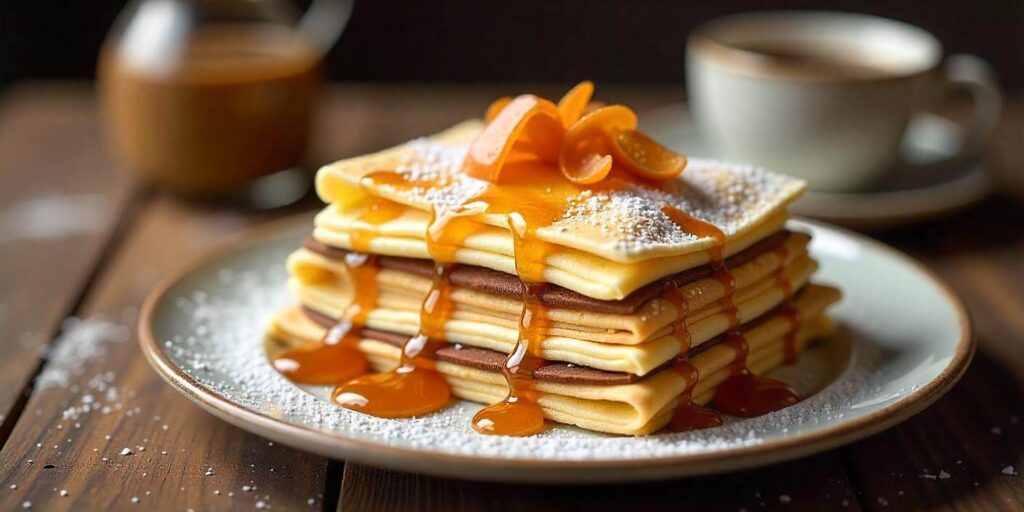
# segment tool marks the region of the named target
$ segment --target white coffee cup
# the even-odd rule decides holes
[[[691,33],[687,48],[687,72],[690,103],[702,137],[713,147],[716,155],[730,160],[753,163],[806,179],[813,189],[828,191],[858,191],[870,186],[885,171],[898,168],[898,148],[912,116],[946,98],[953,87],[963,89],[974,97],[974,112],[956,160],[977,154],[997,121],[1000,109],[1000,94],[988,64],[974,56],[956,55],[944,60],[940,42],[928,32],[905,23],[872,16],[840,12],[778,11],[735,15],[711,21]]]

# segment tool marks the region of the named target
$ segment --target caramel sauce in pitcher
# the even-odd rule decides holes
[[[217,24],[198,28],[177,46],[167,44],[160,52],[134,39],[110,43],[101,52],[98,73],[100,94],[107,123],[108,139],[124,167],[177,192],[201,196],[221,194],[255,178],[299,165],[303,159],[310,129],[314,99],[320,79],[318,52],[288,27],[260,27]]]

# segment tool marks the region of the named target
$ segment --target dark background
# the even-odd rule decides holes
[[[606,82],[681,82],[685,35],[700,22],[725,14],[749,10],[811,8],[864,12],[906,21],[937,34],[949,53],[966,52],[981,56],[993,64],[1005,88],[1024,89],[1024,0],[966,0],[868,1],[834,0],[814,2],[764,1],[574,0],[570,1],[522,0],[479,1],[463,0],[359,0],[348,28],[327,60],[328,77],[339,80],[570,82],[585,78]],[[0,86],[22,78],[92,78],[97,52],[107,30],[125,2],[116,0],[1,0],[0,5]]]

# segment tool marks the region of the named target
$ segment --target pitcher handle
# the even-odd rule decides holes
[[[313,0],[307,11],[300,20],[297,27],[300,33],[317,48],[320,50],[321,56],[326,54],[334,45],[344,30],[350,18],[353,7],[354,0]]]

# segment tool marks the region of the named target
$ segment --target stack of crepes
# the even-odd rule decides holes
[[[316,218],[313,234],[288,258],[289,286],[298,303],[274,316],[268,329],[277,368],[297,382],[336,384],[341,405],[375,414],[365,402],[386,400],[404,405],[381,409],[381,416],[421,415],[442,406],[417,407],[417,385],[389,382],[391,395],[376,395],[343,385],[361,372],[434,373],[453,396],[495,406],[532,427],[510,428],[495,417],[477,419],[473,426],[482,433],[529,434],[539,429],[507,408],[519,402],[547,419],[605,433],[645,435],[666,427],[678,431],[715,425],[721,421],[716,411],[751,417],[790,405],[799,399],[785,384],[758,376],[779,365],[794,362],[802,349],[832,328],[823,310],[840,297],[838,290],[809,283],[818,265],[807,251],[809,236],[786,229],[787,206],[803,191],[804,183],[759,168],[680,158],[635,131],[635,117],[588,106],[589,90],[581,102],[580,85],[557,105],[529,95],[494,103],[486,123],[471,121],[391,149],[325,166],[317,173],[317,192],[328,205]]]

